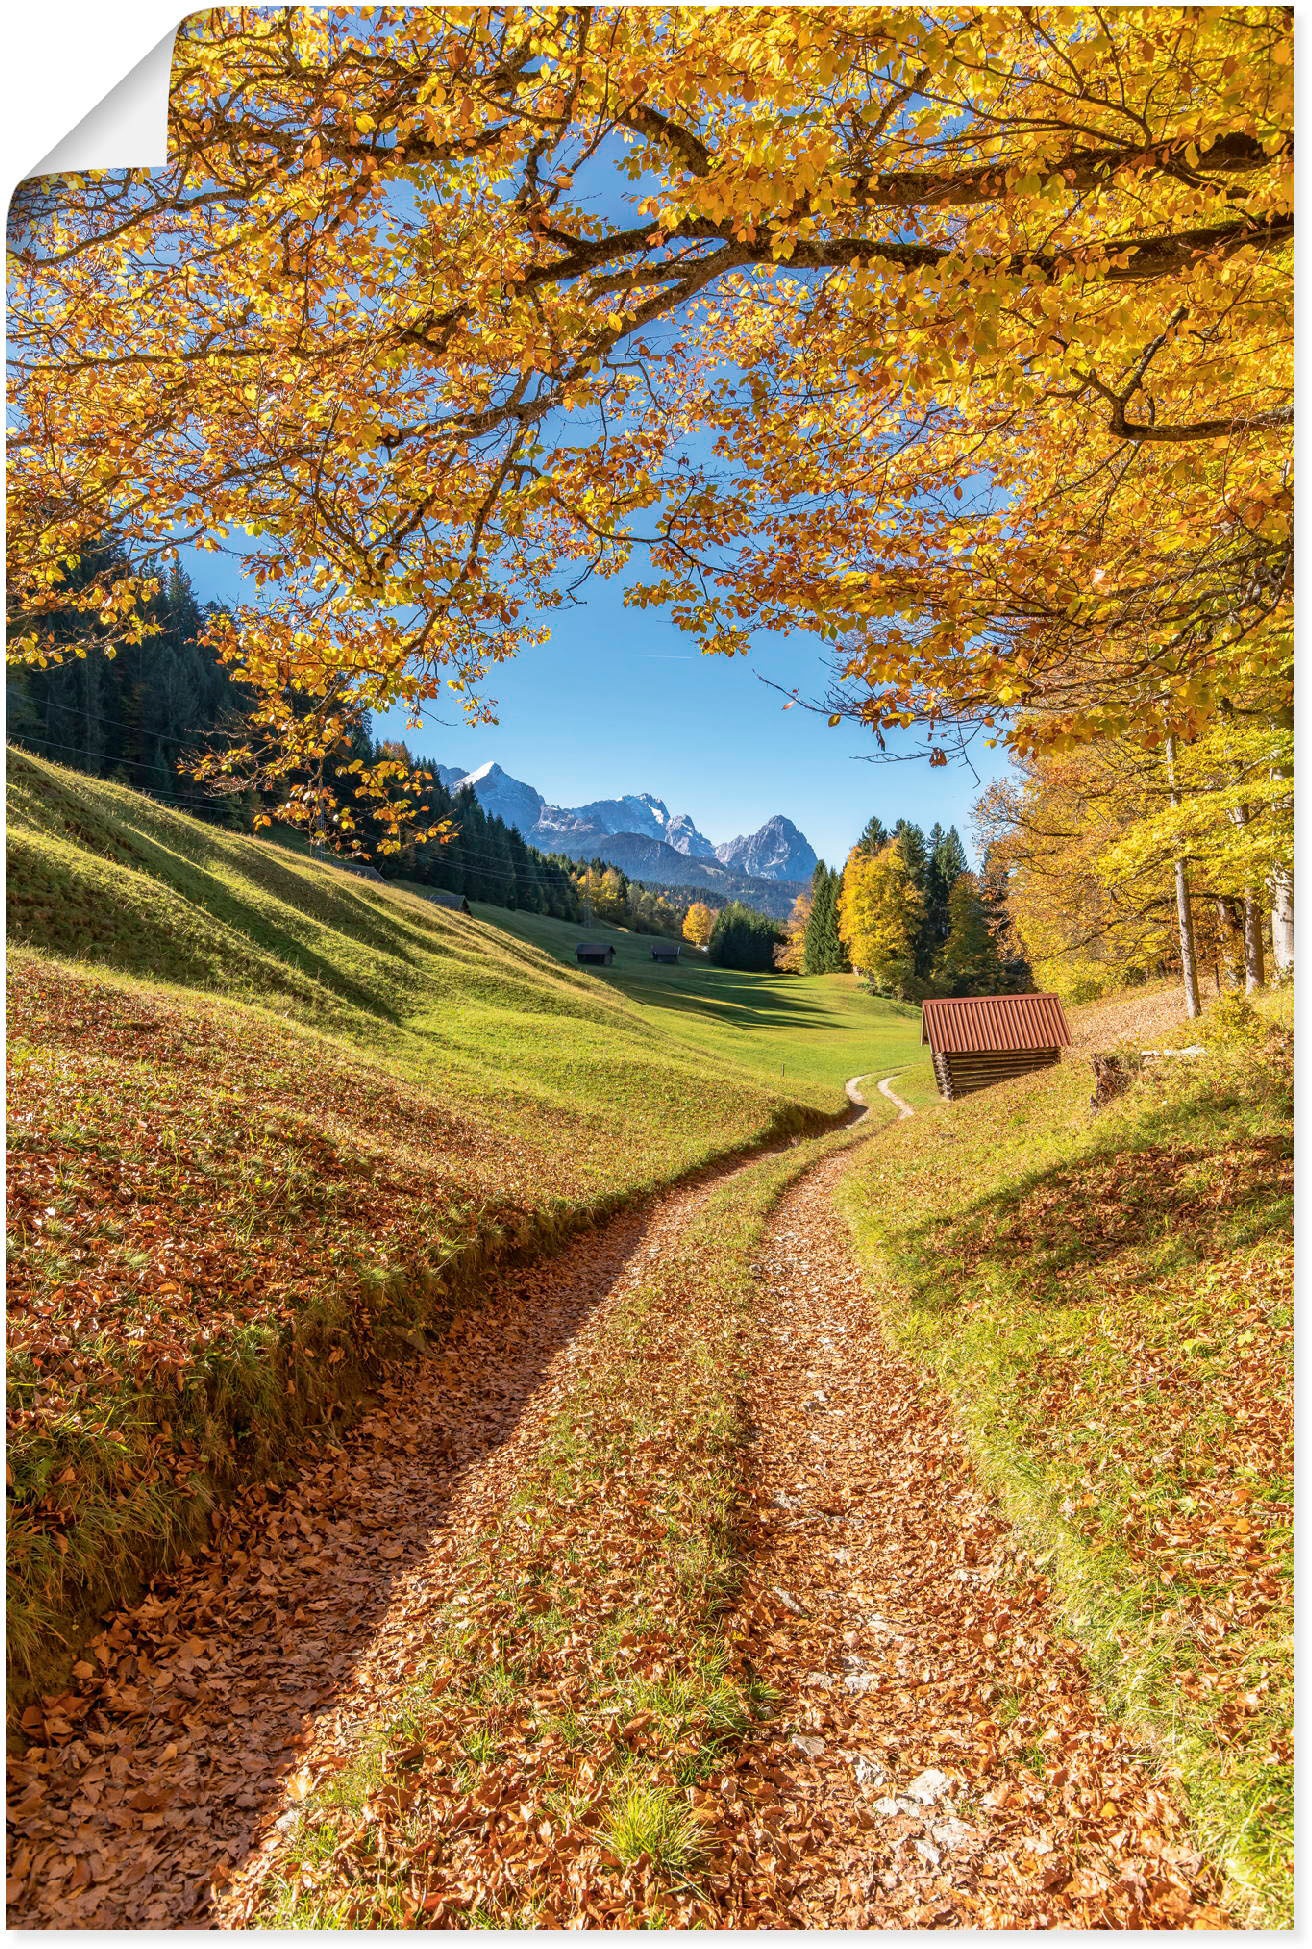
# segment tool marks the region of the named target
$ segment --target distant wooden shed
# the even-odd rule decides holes
[[[580,963],[608,965],[614,961],[615,951],[613,945],[596,943],[581,942],[576,945],[576,960]]]
[[[316,857],[323,862],[359,877],[378,882],[382,881],[383,877],[376,867],[367,861],[347,858],[331,854],[320,849],[316,849]]]
[[[666,938],[653,941],[650,951],[653,961],[665,963],[677,963],[680,958],[680,943],[672,939]]]
[[[922,1042],[929,1045],[936,1078],[943,1097],[952,1099],[1027,1072],[1055,1064],[1071,1039],[1061,1002],[1053,993],[927,1000],[922,1008]]]
[[[411,889],[420,892],[424,898],[441,907],[468,915],[471,911],[467,899],[464,895],[431,888]]]

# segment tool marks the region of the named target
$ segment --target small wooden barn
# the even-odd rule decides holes
[[[653,941],[650,951],[652,960],[663,963],[677,963],[680,958],[680,943],[669,938]]]
[[[615,955],[614,947],[608,944],[581,942],[576,945],[576,961],[582,963],[608,965],[613,962]]]
[[[376,867],[367,861],[348,858],[334,855],[320,849],[316,849],[316,855],[322,862],[359,877],[378,882],[382,881],[383,877]]]
[[[430,888],[416,889],[410,890],[422,892],[422,896],[440,907],[468,915],[471,911],[467,899],[464,895]]]
[[[1071,1038],[1061,1002],[1053,993],[927,1000],[922,1008],[922,1042],[929,1045],[936,1078],[942,1095],[949,1100],[1056,1062]]]

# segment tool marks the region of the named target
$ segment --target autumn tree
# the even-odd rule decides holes
[[[1148,751],[1127,740],[1111,740],[1027,760],[1018,780],[992,788],[980,805],[981,830],[996,843],[996,858],[1010,871],[1013,918],[1040,978],[1074,997],[1090,996],[1131,976],[1184,967],[1179,898],[1182,875],[1196,970],[1211,965],[1221,986],[1228,966],[1250,988],[1264,979],[1268,947],[1279,968],[1280,904],[1288,901],[1293,859],[1292,731],[1287,722],[1256,712],[1219,716],[1195,739]]]
[[[844,869],[839,907],[839,920],[844,947],[852,965],[875,992],[907,1000],[917,995],[916,951],[924,916],[924,902],[901,845],[893,839],[874,855],[853,851]]]
[[[37,180],[15,199],[11,337],[14,376],[10,531],[14,653],[39,666],[104,631],[127,643],[149,626],[144,599],[179,544],[232,553],[248,592],[208,635],[255,697],[252,737],[216,764],[285,788],[286,814],[312,822],[325,759],[363,712],[402,704],[416,716],[453,697],[479,718],[496,663],[545,637],[552,608],[639,557],[630,601],[660,604],[710,652],[737,653],[760,628],[841,645],[840,702],[877,739],[919,724],[937,760],[974,732],[1026,752],[1091,738],[1192,739],[1241,688],[1289,698],[1291,20],[1283,8],[747,8],[211,9],[188,17],[175,48],[168,163],[164,170]],[[125,561],[75,589],[70,565],[105,532],[120,537]],[[361,772],[355,791],[385,814],[409,781]],[[50,618],[73,600],[84,627],[56,637]]]
[[[809,892],[803,892],[794,901],[785,924],[783,940],[776,946],[774,959],[776,968],[783,972],[799,974],[805,971],[806,938],[812,909],[812,899]]]
[[[698,901],[689,906],[683,918],[682,931],[683,938],[693,944],[704,948],[709,944],[715,921],[715,911],[705,903]]]

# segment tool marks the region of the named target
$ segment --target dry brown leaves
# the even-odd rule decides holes
[[[777,1694],[777,1714],[685,1789],[703,1839],[695,1887],[679,1886],[645,1859],[625,1868],[608,1855],[600,1823],[606,1777],[641,1757],[649,1778],[678,1784],[686,1755],[657,1725],[605,1702],[679,1671],[696,1611],[649,1581],[686,1464],[658,1441],[634,1442],[626,1411],[590,1430],[599,1458],[597,1492],[549,1512],[553,1556],[527,1521],[525,1566],[515,1558],[515,1489],[531,1479],[581,1363],[632,1358],[607,1318],[635,1283],[656,1286],[702,1191],[684,1191],[647,1214],[630,1213],[540,1268],[502,1284],[486,1309],[457,1321],[442,1359],[421,1363],[391,1388],[344,1447],[289,1492],[248,1494],[225,1522],[213,1549],[114,1620],[79,1668],[76,1692],[42,1703],[33,1746],[12,1772],[14,1920],[29,1926],[241,1926],[258,1917],[304,1805],[411,1696],[426,1674],[434,1708],[420,1739],[393,1744],[371,1805],[389,1871],[400,1865],[400,1907],[391,1924],[447,1925],[503,1913],[527,1895],[536,1921],[740,1926],[1174,1926],[1224,1923],[1167,1792],[1098,1711],[1074,1649],[1055,1637],[1043,1588],[981,1490],[940,1399],[884,1346],[827,1194],[840,1162],[822,1164],[784,1201],[761,1270],[751,1392],[749,1579],[727,1640]],[[574,1591],[565,1628],[491,1722],[458,1663],[490,1670],[515,1660],[534,1606],[507,1602],[507,1561]],[[658,1398],[665,1350],[694,1345],[701,1324],[674,1284],[653,1322],[650,1393]],[[371,1902],[379,1839],[344,1831],[332,1873]],[[464,1731],[477,1720],[496,1750],[471,1778]],[[577,1706],[593,1713],[582,1741],[542,1732]],[[434,1649],[460,1624],[458,1657],[433,1667]],[[600,1649],[626,1607],[642,1628]]]
[[[1044,1580],[1027,1564],[993,1501],[981,1490],[941,1395],[881,1341],[871,1302],[834,1227],[827,1189],[842,1163],[822,1165],[788,1196],[777,1217],[762,1296],[762,1354],[752,1381],[754,1518],[750,1583],[740,1612],[745,1650],[782,1702],[778,1726],[747,1744],[737,1767],[743,1830],[735,1858],[759,1918],[790,1926],[1164,1927],[1223,1926],[1214,1879],[1189,1841],[1166,1784],[1155,1780],[1124,1733],[1102,1717],[1076,1650],[1053,1630]]]

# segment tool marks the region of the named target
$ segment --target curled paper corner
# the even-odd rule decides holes
[[[170,30],[28,174],[29,178],[89,171],[163,168],[167,159],[167,133],[172,57],[176,30]]]

